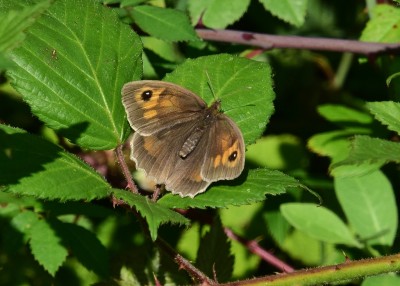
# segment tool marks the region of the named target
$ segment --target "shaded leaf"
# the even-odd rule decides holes
[[[351,143],[351,149],[350,153],[348,157],[342,161],[336,163],[331,167],[336,167],[344,165],[357,165],[363,163],[375,164],[373,163],[381,164],[386,163],[391,161],[396,162],[400,162],[400,144],[396,142],[392,142],[385,140],[377,138],[373,138],[366,136],[359,135],[361,136],[355,136]]]
[[[375,6],[372,12],[373,16],[371,20],[367,24],[361,35],[360,40],[364,41],[375,42],[397,43],[400,37],[400,32],[398,28],[400,25],[400,10],[396,7],[389,5],[385,4],[381,4]]]
[[[157,231],[160,225],[165,223],[178,224],[188,224],[189,220],[177,213],[169,209],[164,206],[157,203],[152,202],[146,197],[140,195],[134,194],[128,191],[113,189],[112,195],[117,199],[123,200],[127,204],[132,207],[133,207],[146,219],[151,237],[154,241],[157,237]]]
[[[170,208],[203,208],[210,207],[217,208],[226,207],[232,205],[244,205],[265,200],[265,195],[276,195],[285,193],[288,188],[307,188],[295,179],[278,171],[265,169],[258,169],[256,170],[249,170],[247,174],[246,170],[237,180],[229,182],[219,182],[214,184],[204,193],[198,195],[194,198],[182,198],[176,195],[168,194],[161,198],[158,203]]]
[[[201,239],[197,254],[196,262],[196,266],[204,272],[209,277],[214,277],[215,273],[218,282],[227,282],[231,277],[233,269],[234,259],[230,251],[231,244],[228,240],[220,220],[219,217],[215,217],[209,232],[205,234],[203,238]]]
[[[157,7],[153,6],[144,5],[135,7],[132,11],[135,23],[144,31],[150,35],[157,38],[170,41],[198,41],[199,39],[193,28],[190,24],[188,17],[181,11],[173,9]]]
[[[202,24],[210,28],[217,29],[223,29],[232,24],[241,18],[246,11],[250,3],[250,0],[205,0],[201,1],[189,1],[188,6],[192,21],[192,24],[195,25],[201,20]]]
[[[354,247],[360,247],[360,245],[351,234],[347,227],[340,219],[337,215],[328,209],[314,204],[304,203],[288,203],[286,204],[282,204],[280,208],[283,215],[291,225],[305,233],[311,237],[325,242],[345,244]]]
[[[259,0],[264,6],[266,10],[267,10],[273,15],[284,21],[293,25],[299,27],[304,23],[305,19],[308,0],[282,0],[278,1],[268,0]]]
[[[367,107],[377,120],[388,127],[388,129],[396,132],[400,135],[400,124],[399,120],[400,116],[400,103],[395,102],[391,101],[387,101],[385,102],[368,102],[366,105]]]
[[[30,242],[29,242],[33,255],[38,262],[53,276],[65,260],[68,254],[66,248],[61,244],[61,240],[49,223],[43,220],[38,221],[32,226],[30,234]]]
[[[32,25],[37,17],[46,9],[50,6],[50,1],[43,1],[36,4],[36,5],[25,7],[23,9],[17,10],[15,8],[19,5],[14,2],[16,1],[9,1],[9,3],[0,2],[0,53],[11,49],[21,43],[25,37],[24,31],[31,25]],[[5,4],[9,5],[8,9],[4,6]]]
[[[271,75],[271,69],[268,64],[254,61],[229,55],[224,54],[219,55],[200,57],[193,60],[189,59],[179,66],[171,73],[164,78],[165,81],[172,82],[182,86],[194,92],[201,97],[208,103],[214,102],[216,98],[222,100],[222,111],[234,120],[241,130],[246,144],[254,143],[256,139],[260,137],[264,131],[270,117],[274,110],[273,101],[275,97]],[[215,98],[210,87],[210,84],[215,93]]]
[[[107,277],[109,270],[109,264],[107,250],[98,239],[95,234],[84,228],[78,225],[69,223],[64,223],[57,221],[53,223],[53,224],[59,234],[62,236],[63,242],[77,258],[87,269],[92,271],[101,277]]]
[[[141,55],[142,47],[138,36],[131,31],[129,27],[121,23],[114,12],[95,1],[78,0],[74,1],[61,0],[55,2],[38,21],[30,27],[26,39],[20,47],[10,52],[16,67],[9,70],[9,75],[12,79],[14,87],[23,95],[25,101],[31,106],[33,113],[49,126],[79,145],[91,149],[110,149],[122,143],[128,135],[129,130],[121,100],[120,90],[125,82],[140,78],[142,69],[141,62]]]
[[[349,222],[354,230],[360,237],[360,239],[365,240],[367,244],[372,245],[380,244],[381,245],[392,246],[396,233],[398,220],[397,219],[397,208],[392,186],[384,174],[380,171],[376,171],[366,175],[357,177],[335,178],[335,191],[339,201]]]
[[[58,199],[63,201],[70,200],[78,200],[83,199],[89,201],[94,199],[107,197],[110,187],[104,179],[90,167],[75,156],[62,150],[61,148],[39,137],[25,133],[21,133],[21,129],[15,129],[15,133],[12,135],[12,128],[0,124],[0,185],[7,185],[9,192],[20,195],[26,195],[53,200]]]

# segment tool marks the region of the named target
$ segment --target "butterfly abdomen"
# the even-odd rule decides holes
[[[184,159],[195,149],[204,133],[205,132],[207,127],[206,125],[202,125],[202,126],[196,128],[185,141],[179,152],[179,156],[183,159]]]

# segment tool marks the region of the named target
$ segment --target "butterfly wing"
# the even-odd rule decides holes
[[[245,159],[245,146],[242,134],[240,130],[235,123],[230,118],[223,114],[219,114],[216,119],[210,127],[204,161],[201,170],[201,175],[204,180],[210,182],[227,179],[233,179],[239,176],[243,170]]]
[[[176,194],[185,195],[195,194],[201,189],[206,189],[209,183],[204,181],[200,176],[202,159],[204,155],[204,150],[205,146],[198,146],[187,158],[183,159],[178,154],[186,139],[186,135],[193,131],[197,127],[198,120],[189,122],[181,123],[171,128],[164,129],[152,135],[147,136],[143,136],[136,132],[131,143],[131,159],[135,161],[137,168],[144,170],[147,176],[152,178],[159,184],[165,184],[166,189]],[[204,145],[206,141],[201,142]]]
[[[187,157],[183,158],[179,157],[176,163],[173,173],[171,173],[165,183],[166,189],[171,191],[172,193],[181,195],[183,197],[188,196],[193,198],[197,194],[204,192],[210,184],[212,182],[204,180],[201,173],[202,169],[203,162],[206,155],[206,150],[210,133],[211,132],[205,132],[193,150]]]
[[[134,130],[142,135],[151,135],[163,129],[168,128],[181,123],[192,121],[196,116],[196,114],[201,112],[207,107],[204,101],[194,93],[175,84],[160,81],[145,80],[141,81],[137,81],[126,83],[122,89],[122,101],[126,111],[129,123]]]

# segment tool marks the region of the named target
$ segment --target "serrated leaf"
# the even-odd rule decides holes
[[[3,7],[6,3],[0,3],[0,51],[3,52],[11,49],[21,43],[25,37],[24,31],[31,25],[32,25],[37,17],[46,9],[50,6],[50,1],[43,1],[31,6],[18,10],[9,10],[12,8],[16,8],[16,3],[7,3],[10,7],[7,9]]]
[[[351,150],[347,158],[339,162],[335,163],[332,167],[336,167],[344,165],[355,165],[363,163],[367,163],[372,164],[374,163],[381,164],[393,161],[394,162],[400,162],[400,144],[396,142],[392,142],[385,140],[377,138],[373,138],[366,136],[359,135],[361,136],[355,136],[351,143]]]
[[[128,135],[129,130],[121,100],[120,90],[123,84],[134,79],[139,79],[141,75],[141,53],[142,49],[139,37],[132,32],[129,27],[121,23],[114,12],[104,7],[96,1],[79,0],[73,1],[61,0],[55,2],[35,24],[30,27],[26,39],[20,47],[12,51],[11,55],[16,67],[10,70],[9,75],[13,80],[13,85],[21,93],[36,115],[49,126],[79,145],[91,149],[110,149],[122,143]]]
[[[389,5],[385,4],[381,4],[375,6],[372,12],[373,16],[371,20],[367,24],[361,35],[360,40],[364,41],[375,42],[379,42],[394,43],[399,42],[400,38],[400,32],[398,28],[400,25],[400,10],[396,7]]]
[[[172,82],[182,86],[194,92],[201,97],[208,103],[214,102],[216,98],[222,100],[222,111],[234,120],[241,130],[246,144],[254,143],[257,138],[259,138],[264,131],[270,117],[274,110],[273,101],[275,97],[271,75],[271,69],[269,65],[264,63],[254,61],[229,55],[223,54],[219,55],[200,57],[193,60],[189,59],[179,66],[171,73],[164,78],[165,81]],[[214,97],[210,85],[215,93],[215,98]]]
[[[384,102],[367,102],[366,106],[374,116],[377,120],[383,124],[388,126],[388,129],[396,132],[400,135],[400,124],[399,120],[400,116],[400,103],[395,102],[391,101]]]
[[[331,131],[317,134],[312,136],[308,141],[307,146],[314,152],[320,155],[330,157],[334,162],[345,159],[349,151],[349,142],[348,138],[353,135],[354,135],[354,131],[344,130],[339,130],[337,131]]]
[[[250,0],[209,0],[205,1],[189,1],[189,11],[191,16],[192,22],[194,25],[201,20],[203,24],[207,27],[215,29],[223,29],[232,24],[241,18],[246,11],[250,3]]]
[[[217,208],[225,207],[233,205],[244,205],[256,202],[264,201],[266,195],[276,195],[285,193],[288,188],[307,188],[294,178],[277,171],[265,169],[258,169],[256,170],[249,170],[246,174],[246,170],[237,180],[226,182],[218,182],[213,185],[204,193],[198,195],[194,198],[182,198],[176,195],[168,194],[161,198],[158,203],[170,208],[204,208],[208,207]]]
[[[335,191],[339,201],[350,224],[355,231],[360,237],[361,240],[365,240],[368,245],[382,245],[391,246],[395,238],[397,227],[397,211],[396,202],[392,187],[389,181],[381,171],[376,171],[366,175],[357,177],[335,178]]]
[[[89,201],[94,199],[107,197],[110,187],[104,179],[90,167],[75,156],[64,151],[56,145],[39,137],[25,133],[21,133],[21,129],[16,129],[14,134],[12,134],[12,128],[0,124],[0,185],[7,185],[9,192],[20,195],[27,195],[51,200],[58,199],[63,201],[70,200],[79,200],[83,199]]]
[[[331,243],[340,244],[345,244],[354,247],[360,247],[360,245],[351,234],[347,227],[335,213],[324,207],[318,205],[306,203],[289,203],[281,205],[280,209],[283,215],[291,225],[312,237],[319,240]]]
[[[307,9],[308,0],[282,0],[278,1],[270,0],[258,0],[263,4],[265,9],[267,10],[273,15],[284,21],[293,25],[299,27],[304,23]]]
[[[188,224],[189,220],[177,213],[169,209],[164,206],[157,203],[152,202],[146,197],[140,195],[134,194],[128,191],[113,189],[112,194],[116,199],[120,199],[130,206],[135,208],[145,219],[148,225],[151,237],[154,241],[157,237],[157,233],[158,227],[162,224],[168,223],[175,224]]]
[[[135,23],[144,31],[150,35],[163,40],[172,41],[198,41],[199,39],[196,33],[191,25],[187,16],[181,11],[173,9],[156,7],[154,6],[142,5],[144,6],[137,6],[133,8],[132,13]]]
[[[61,239],[57,235],[54,230],[47,221],[41,220],[34,224],[31,229],[30,236],[30,242],[29,242],[32,253],[35,258],[53,277],[68,255],[67,249],[61,244]]]
[[[88,270],[92,271],[101,277],[107,277],[109,270],[109,264],[107,250],[98,239],[95,234],[84,228],[78,225],[69,223],[64,223],[57,221],[52,224],[57,230],[57,231],[62,237],[63,241],[77,258]]]
[[[230,251],[231,245],[227,238],[220,220],[218,217],[215,217],[209,232],[205,234],[203,238],[201,239],[197,254],[196,262],[196,266],[205,273],[208,277],[212,277],[216,276],[218,282],[225,282],[231,279],[233,269],[234,259]]]
[[[14,217],[11,221],[11,225],[15,228],[22,233],[27,234],[29,234],[34,224],[38,222],[39,220],[37,214],[32,211],[23,211]]]

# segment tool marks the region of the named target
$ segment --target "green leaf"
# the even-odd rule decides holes
[[[368,114],[352,108],[347,107],[343,105],[333,104],[326,104],[318,106],[318,113],[323,117],[329,121],[337,124],[344,127],[349,127],[367,125],[373,123],[373,118]]]
[[[9,192],[20,195],[30,195],[38,198],[66,200],[79,200],[83,199],[89,201],[94,199],[107,197],[110,187],[104,179],[90,167],[75,156],[64,151],[59,147],[39,137],[25,133],[21,133],[21,130],[17,129],[12,134],[12,128],[0,125],[0,185],[7,185]]]
[[[156,38],[150,37],[146,37],[142,36],[141,38],[144,48],[150,50],[156,54],[160,57],[168,61],[173,62],[178,62],[182,61],[183,57],[178,51],[176,44],[167,42],[164,41]]]
[[[232,244],[228,240],[220,220],[219,217],[215,217],[209,232],[205,234],[200,243],[197,254],[196,262],[196,266],[205,273],[208,277],[212,277],[216,276],[218,282],[225,282],[230,280],[232,275],[234,260],[230,250]]]
[[[366,136],[359,135],[361,136],[355,136],[351,142],[352,144],[350,153],[348,157],[342,161],[339,162],[332,165],[332,167],[336,167],[344,165],[355,165],[363,163],[374,164],[372,163],[377,163],[381,164],[393,161],[394,162],[400,162],[400,144],[396,142],[392,142],[385,140],[377,138],[373,138]]]
[[[278,171],[265,169],[244,171],[240,177],[234,181],[219,182],[214,184],[204,193],[198,195],[194,198],[182,198],[176,195],[168,194],[161,198],[158,203],[170,208],[204,208],[208,207],[217,208],[225,207],[233,205],[244,205],[265,200],[265,195],[276,195],[285,193],[288,188],[302,188],[307,189],[300,182],[293,178]]]
[[[349,130],[339,130],[337,131],[331,131],[317,134],[311,137],[308,142],[308,147],[314,152],[320,155],[330,157],[334,162],[342,160],[346,157],[349,152],[349,148],[350,146],[348,138],[354,135],[354,132]]]
[[[43,1],[35,5],[26,7],[22,9],[18,10],[10,10],[3,7],[6,4],[10,5],[9,9],[10,8],[16,8],[15,1],[12,6],[11,3],[4,3],[0,3],[0,52],[8,51],[13,48],[19,44],[24,40],[25,36],[24,32],[29,26],[33,24],[36,18],[46,9],[50,6],[50,1]]]
[[[280,209],[283,215],[291,225],[312,237],[319,240],[331,243],[344,244],[354,247],[360,247],[360,245],[351,234],[346,225],[342,222],[338,216],[328,209],[318,205],[306,203],[289,203],[281,205]]]
[[[83,147],[93,149],[111,149],[124,141],[130,132],[121,100],[120,90],[125,82],[140,78],[142,69],[141,62],[141,53],[142,49],[139,37],[132,32],[129,27],[121,23],[114,12],[94,1],[79,0],[73,1],[61,0],[55,2],[47,12],[30,27],[26,39],[18,49],[13,50],[11,54],[16,67],[10,70],[9,75],[13,80],[14,87],[20,92],[35,114],[50,127],[57,130],[63,135]]]
[[[354,135],[354,129],[350,129],[348,130],[332,131],[318,134],[311,137],[308,142],[308,147],[314,152],[320,155],[331,157],[332,161],[330,171],[331,175],[336,177],[339,176],[356,176],[365,174],[378,169],[385,163],[381,160],[373,162],[364,163],[360,161],[356,167],[340,163],[349,156],[351,148],[351,141],[348,139]]]
[[[195,25],[201,20],[203,24],[207,27],[215,29],[223,29],[232,24],[241,18],[246,11],[250,3],[250,0],[205,0],[201,1],[189,1],[188,6],[192,21],[192,24]]]
[[[267,10],[273,15],[284,21],[293,25],[299,27],[304,23],[305,19],[308,0],[282,0],[278,1],[270,0],[259,0],[264,6],[266,10]]]
[[[395,102],[391,101],[387,101],[385,102],[368,102],[366,105],[367,107],[377,120],[383,124],[388,126],[388,129],[396,132],[400,135],[400,103]]]
[[[400,277],[397,276],[393,273],[389,274],[383,274],[370,277],[366,277],[361,285],[364,286],[377,286],[375,285],[384,286],[395,286],[400,285]]]
[[[88,270],[92,271],[101,277],[107,277],[109,271],[109,267],[107,249],[103,246],[94,233],[78,225],[69,223],[64,223],[57,221],[53,223],[53,224],[57,231],[60,235],[70,251],[76,256],[80,263],[82,263]]]
[[[367,24],[361,35],[360,40],[364,41],[375,42],[379,42],[394,43],[399,42],[400,38],[400,32],[398,28],[400,25],[400,10],[393,6],[385,4],[379,4],[381,5],[376,5],[373,11],[373,17]]]
[[[68,253],[65,247],[61,244],[61,240],[47,221],[41,220],[35,223],[32,227],[30,234],[30,242],[29,242],[33,255],[38,262],[53,276],[66,259]]]
[[[155,203],[151,201],[146,197],[140,195],[134,194],[128,191],[113,189],[112,195],[117,199],[123,200],[128,205],[135,208],[146,220],[148,225],[151,237],[154,241],[157,237],[157,233],[158,227],[162,224],[168,223],[175,224],[183,224],[187,225],[189,222],[189,220],[177,213],[169,209],[162,205]]]
[[[301,139],[291,134],[281,134],[279,135],[268,135],[257,140],[256,143],[247,147],[246,156],[246,162],[261,167],[266,167],[271,169],[288,170],[299,169],[305,167],[307,164],[309,155]]]
[[[143,6],[138,6],[133,8],[132,13],[135,23],[144,31],[150,35],[157,38],[169,41],[198,41],[199,39],[196,33],[190,23],[189,19],[182,11],[171,9],[145,5]]]
[[[368,245],[377,245],[375,244],[390,246],[392,245],[396,234],[397,226],[397,212],[396,201],[391,184],[384,174],[380,170],[366,175],[358,177],[335,178],[335,189],[337,197],[351,226],[360,237],[361,240],[365,240]]]
[[[193,60],[189,59],[164,78],[165,81],[172,82],[182,86],[194,92],[204,99],[208,103],[215,101],[210,85],[214,91],[216,99],[221,99],[222,103],[222,108],[228,116],[234,120],[241,130],[246,144],[254,143],[263,133],[270,117],[274,111],[273,102],[275,95],[272,88],[271,69],[269,65],[264,63],[254,61],[229,55],[228,54],[200,57]],[[208,81],[207,73],[209,77]]]

